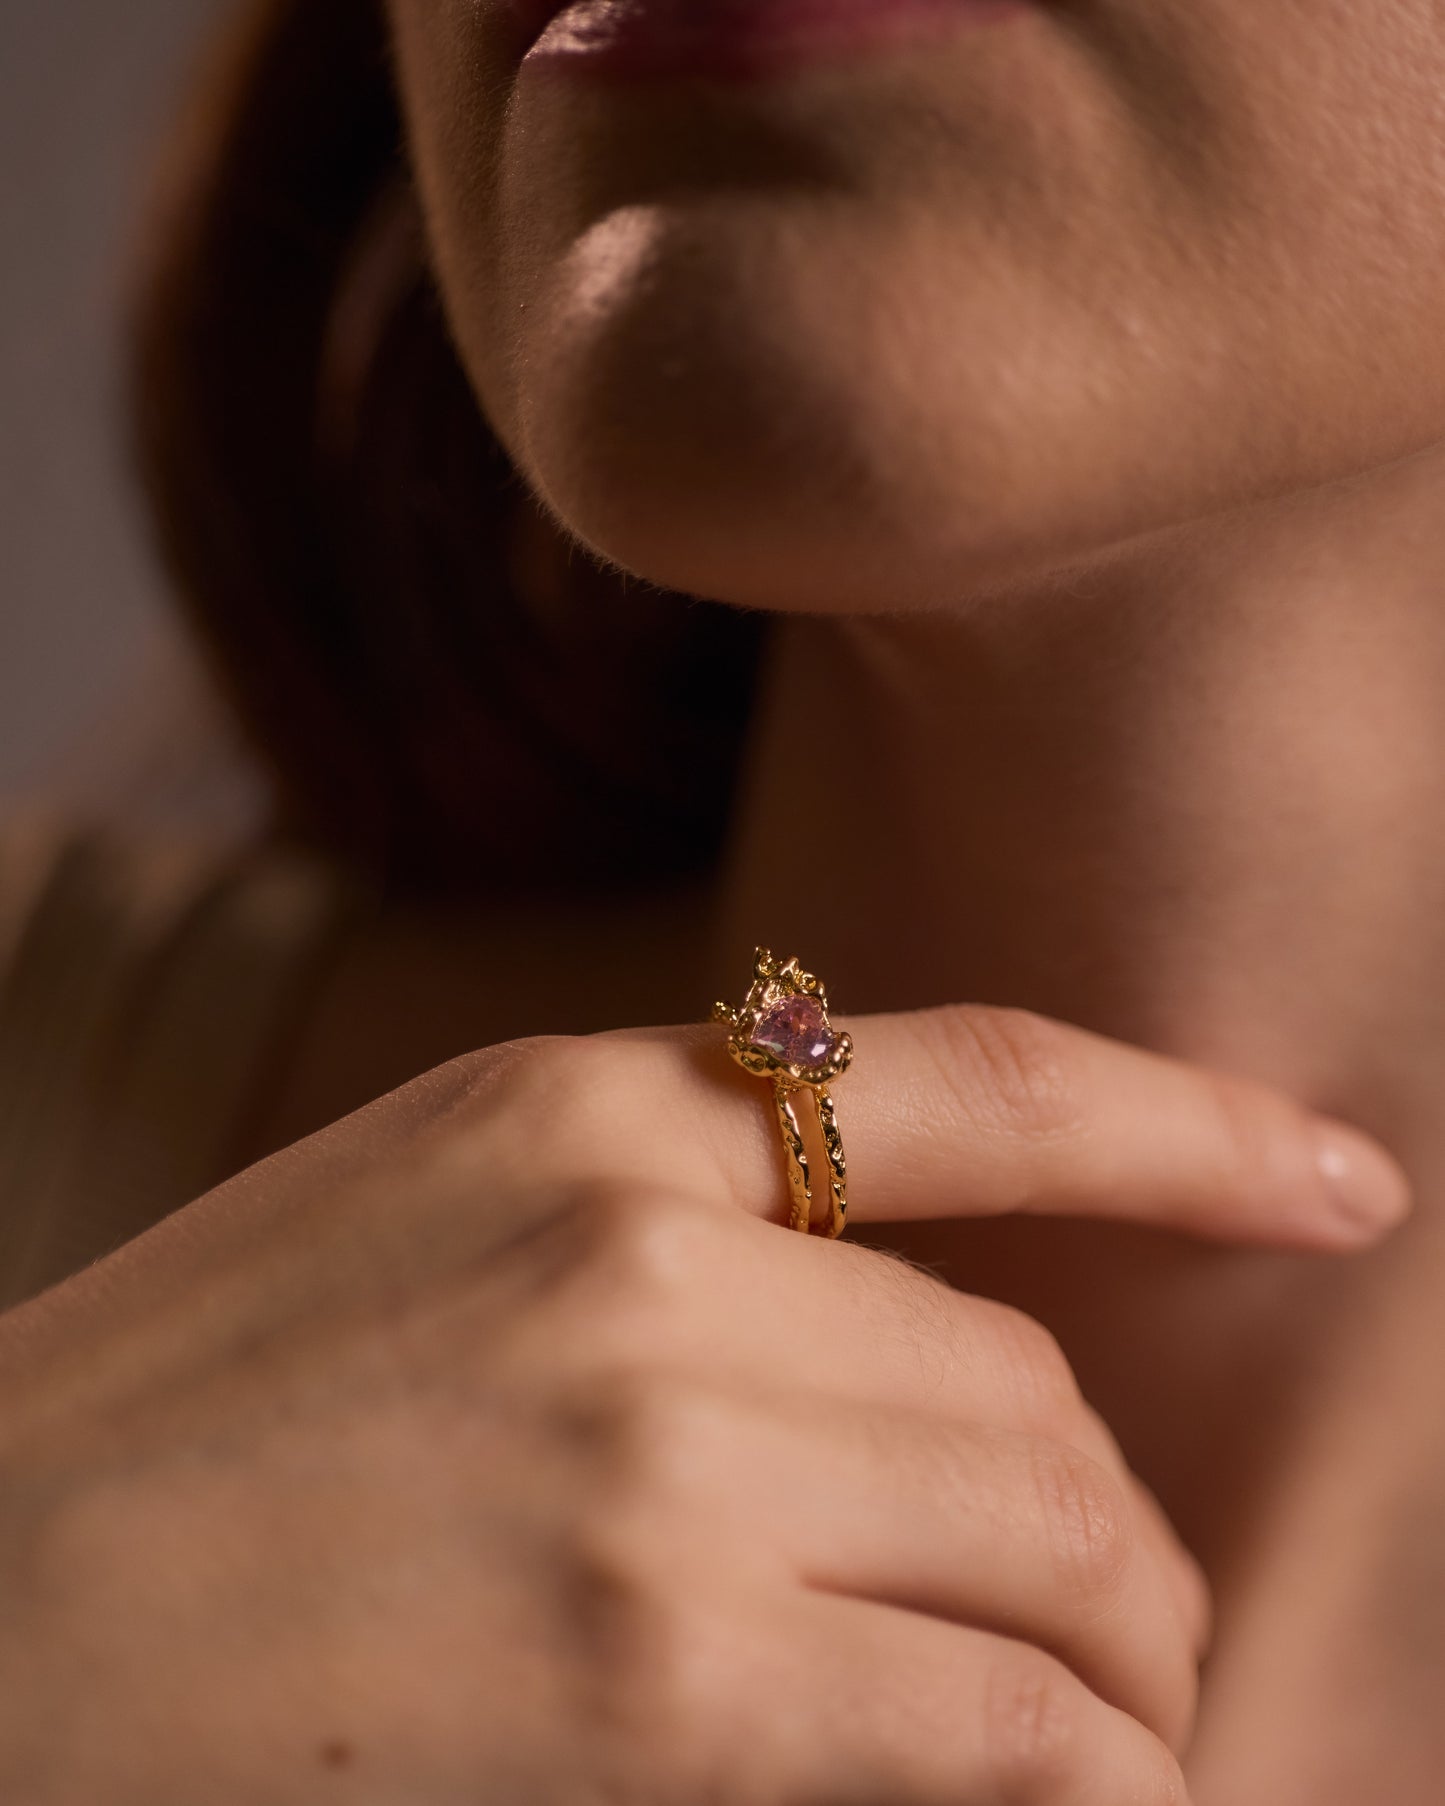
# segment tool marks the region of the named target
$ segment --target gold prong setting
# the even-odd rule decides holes
[[[826,987],[817,975],[804,970],[796,957],[780,961],[765,947],[755,951],[753,983],[741,1007],[715,1003],[711,1017],[728,1029],[728,1054],[742,1070],[772,1083],[775,1111],[783,1143],[791,1201],[791,1227],[812,1234],[813,1174],[793,1100],[802,1093],[810,1096],[822,1141],[829,1184],[829,1213],[820,1233],[836,1238],[845,1226],[847,1207],[847,1172],[835,1111],[827,1086],[847,1070],[855,1052],[851,1035],[834,1030],[829,1019]]]
[[[735,1009],[724,1003],[715,1004],[712,1018],[729,1028],[728,1053],[740,1067],[754,1076],[783,1079],[792,1085],[817,1091],[844,1074],[851,1062],[855,1048],[850,1035],[834,1031],[828,1019],[827,988],[818,976],[802,969],[796,956],[780,961],[766,948],[756,949],[753,984],[743,1004]],[[787,1036],[770,1046],[761,1044],[757,1038],[794,998],[816,1005],[817,1058],[788,1058]],[[799,1013],[796,1028],[812,1027],[811,1017]]]

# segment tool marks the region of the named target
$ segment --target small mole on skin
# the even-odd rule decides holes
[[[331,1741],[322,1746],[321,1759],[324,1766],[334,1769],[348,1768],[354,1760],[354,1749],[348,1744],[341,1741]]]

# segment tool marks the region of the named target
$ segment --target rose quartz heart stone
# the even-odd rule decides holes
[[[760,1015],[752,1037],[752,1045],[769,1054],[785,1065],[809,1068],[823,1064],[834,1050],[836,1039],[818,999],[805,996],[793,996],[775,1002]]]

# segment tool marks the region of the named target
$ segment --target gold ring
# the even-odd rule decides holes
[[[853,1039],[832,1029],[825,986],[815,975],[802,971],[796,958],[780,961],[761,947],[755,953],[754,982],[743,1004],[738,1009],[720,1002],[713,1006],[712,1018],[729,1029],[728,1053],[745,1072],[770,1080],[784,1149],[791,1201],[791,1228],[837,1238],[846,1226],[847,1200],[846,1164],[834,1106],[827,1086],[846,1071],[853,1057]],[[819,1139],[829,1172],[829,1209],[826,1223],[814,1228],[812,1168],[795,1101],[801,1096],[811,1097]]]

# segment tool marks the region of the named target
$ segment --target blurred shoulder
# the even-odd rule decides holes
[[[32,914],[43,897],[63,843],[64,833],[59,824],[44,816],[23,816],[0,824],[0,981],[9,969]]]
[[[313,854],[265,844],[236,845],[182,832],[142,831],[83,816],[31,808],[0,824],[0,1189],[9,1207],[0,1228],[0,1298],[16,1299],[109,1249],[230,1174],[312,989],[358,904],[351,880]]]
[[[64,979],[68,998],[104,980],[114,983],[121,968],[154,962],[182,936],[205,941],[217,966],[225,966],[228,943],[268,935],[276,943],[301,930],[312,899],[338,889],[337,875],[321,865],[270,845],[267,786],[229,728],[223,711],[183,645],[165,637],[154,644],[146,661],[101,709],[84,735],[42,762],[24,799],[0,805],[0,1027],[15,1020],[17,978],[29,973]]]
[[[328,862],[302,851],[255,842],[239,843],[185,832],[133,826],[53,808],[19,809],[0,822],[0,987],[31,961],[50,955],[72,955],[71,965],[154,950],[189,925],[199,930],[204,915],[213,945],[264,939],[278,945],[304,930],[313,913],[327,914],[349,891],[349,882]]]

